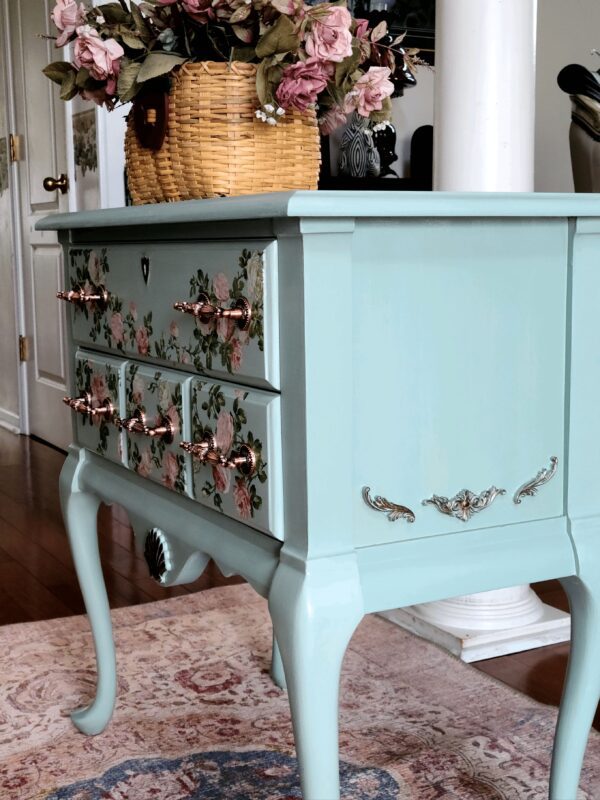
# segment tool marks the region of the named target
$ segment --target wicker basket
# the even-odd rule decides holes
[[[317,189],[320,161],[320,141],[315,112],[287,112],[274,127],[256,119],[256,65],[239,62],[228,63],[200,62],[186,64],[174,75],[170,97],[167,135],[160,150],[154,151],[141,146],[133,127],[132,114],[129,119],[125,147],[129,190],[135,205],[160,202],[298,189]]]

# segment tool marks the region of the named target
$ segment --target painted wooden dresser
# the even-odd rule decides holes
[[[61,477],[62,507],[96,645],[99,685],[94,703],[72,715],[82,732],[97,734],[109,723],[116,694],[115,652],[97,545],[96,514],[100,501],[125,506],[153,576],[165,586],[195,580],[212,556],[226,574],[239,573],[268,601],[275,630],[273,678],[288,689],[305,800],[333,800],[339,796],[337,707],[340,667],[347,643],[364,613],[551,578],[562,578],[573,609],[573,647],[554,751],[550,798],[574,800],[588,733],[600,692],[600,196],[325,192],[266,195],[48,217],[39,227],[60,231],[65,250],[65,285],[59,296],[69,304],[74,442]]]

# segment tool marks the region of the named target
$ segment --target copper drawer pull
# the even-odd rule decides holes
[[[250,326],[252,311],[250,303],[244,298],[240,298],[234,303],[230,309],[226,309],[215,306],[211,304],[210,297],[205,293],[200,293],[197,302],[178,302],[174,303],[174,309],[198,317],[202,323],[206,324],[213,320],[228,319],[235,321],[239,328],[244,331],[248,330]]]
[[[115,411],[114,407],[108,399],[104,401],[102,405],[94,407],[91,393],[87,392],[83,396],[75,398],[67,397],[63,397],[63,402],[67,405],[74,411],[81,414],[86,415],[91,418],[105,416],[110,420],[114,417]]]
[[[67,291],[61,291],[56,294],[57,298],[78,305],[84,305],[87,303],[93,303],[107,305],[110,296],[107,290],[102,287],[97,287],[97,291],[89,293],[85,291],[81,286],[76,289]]]
[[[115,423],[121,430],[125,430],[129,433],[138,433],[151,438],[160,438],[167,444],[172,444],[175,432],[172,422],[166,417],[162,417],[158,425],[152,427],[147,425],[145,416],[141,411],[137,410],[131,418],[116,419]]]
[[[214,466],[220,466],[226,469],[237,470],[245,476],[250,476],[255,472],[257,464],[256,455],[252,449],[245,444],[241,445],[237,451],[233,451],[229,457],[224,456],[216,446],[215,437],[211,434],[205,434],[205,438],[201,442],[195,443],[183,441],[179,444],[183,450],[202,463]]]

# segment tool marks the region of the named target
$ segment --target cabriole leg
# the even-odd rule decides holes
[[[271,676],[274,683],[281,689],[286,690],[287,686],[286,685],[285,675],[281,655],[275,634],[273,634],[272,654],[271,671]]]
[[[577,795],[580,774],[589,733],[600,696],[600,584],[597,577],[593,586],[576,577],[564,579],[562,583],[569,597],[571,616],[571,648],[567,675],[559,712],[552,762],[550,785],[550,800],[574,800]]]
[[[111,718],[116,697],[116,661],[109,605],[101,567],[97,534],[97,514],[100,501],[94,494],[74,490],[71,478],[73,471],[69,458],[61,475],[61,504],[78,579],[92,631],[95,649],[98,675],[96,696],[91,704],[72,713],[71,718],[78,729],[89,735],[100,734]]]
[[[304,800],[339,800],[338,700],[341,665],[348,642],[363,615],[362,596],[354,556],[339,556],[307,563],[303,571],[282,560],[277,569],[269,597],[269,606],[285,671]]]

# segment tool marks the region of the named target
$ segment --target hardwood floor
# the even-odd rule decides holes
[[[58,497],[58,476],[65,457],[63,453],[35,440],[14,435],[0,428],[0,625],[85,613],[63,526]],[[134,550],[132,533],[124,511],[116,506],[111,509],[103,507],[99,514],[100,545],[104,572],[111,608],[132,605],[189,593],[221,585],[240,582],[240,578],[225,579],[213,563],[199,580],[187,586],[162,589],[149,575],[143,558]],[[561,695],[569,648],[568,643],[478,662],[473,666],[541,702],[557,705]],[[567,610],[567,600],[558,582],[552,581],[534,586],[545,602]],[[597,713],[595,725],[600,731],[600,717]]]

